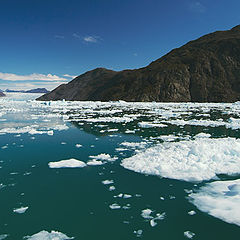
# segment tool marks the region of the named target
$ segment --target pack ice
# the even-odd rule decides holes
[[[145,174],[158,175],[162,177],[195,182],[216,178],[218,174],[225,174],[232,175],[240,173],[240,139],[230,138],[221,138],[213,139],[203,136],[202,138],[198,137],[193,140],[188,140],[177,142],[171,142],[159,144],[153,147],[151,147],[131,157],[124,159],[121,164],[124,168]]]

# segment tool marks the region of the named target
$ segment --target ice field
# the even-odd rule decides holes
[[[111,102],[70,102],[66,101],[40,102],[34,100],[39,94],[8,93],[6,97],[0,99],[0,196],[1,200],[0,239],[28,239],[32,240],[45,239],[59,240],[68,239],[169,239],[196,239],[200,240],[215,239],[237,239],[240,233],[240,131],[240,103],[128,103],[123,101]]]

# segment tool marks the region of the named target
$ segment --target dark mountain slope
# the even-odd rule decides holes
[[[172,51],[166,55],[143,68],[134,70],[128,70],[117,72],[101,68],[90,71],[77,77],[67,84],[59,86],[51,92],[42,96],[37,100],[58,100],[62,99],[71,100],[98,100],[105,101],[114,100],[137,101],[148,101],[181,102],[187,101],[202,102],[232,102],[240,100],[240,24],[229,31],[218,31],[204,36],[196,40],[192,41],[181,47]]]

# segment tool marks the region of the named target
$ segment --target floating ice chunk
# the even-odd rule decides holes
[[[200,133],[196,135],[195,134],[195,138],[207,138],[211,137],[211,134],[203,133],[204,132]]]
[[[108,185],[114,183],[114,181],[112,180],[105,180],[101,182],[105,185]]]
[[[61,131],[63,130],[67,130],[70,128],[65,124],[63,125],[57,125],[51,129]]]
[[[129,194],[125,194],[124,193],[123,198],[127,199],[132,197],[133,196]]]
[[[103,117],[95,118],[81,119],[81,121],[90,122],[103,122],[107,123],[105,122],[120,123],[127,123],[132,121],[135,119],[125,116],[121,117]]]
[[[157,225],[157,221],[156,223],[155,219],[151,219],[150,221],[150,225],[153,227],[155,227]]]
[[[86,163],[83,162],[76,159],[72,159],[74,158],[71,159],[58,161],[59,162],[49,162],[48,164],[50,168],[81,168],[86,166]]]
[[[21,208],[17,208],[13,210],[13,212],[21,214],[26,212],[29,207],[19,207]]]
[[[61,142],[62,145],[66,145],[68,143],[64,142]]]
[[[165,219],[166,215],[166,213],[165,212],[161,213],[163,214],[157,213],[155,218],[153,219],[157,220],[161,220]]]
[[[126,134],[135,133],[135,130],[126,130],[125,132]]]
[[[110,186],[109,189],[109,191],[114,191],[116,189],[115,186]]]
[[[152,219],[153,217],[152,218],[151,213],[154,212],[150,209],[146,209],[142,210],[141,216],[146,219]]]
[[[131,148],[142,148],[146,147],[147,143],[148,142],[122,142],[120,145]]]
[[[188,194],[192,193],[193,191],[194,190],[184,189],[184,191]]]
[[[137,237],[141,237],[143,233],[143,230],[139,229],[140,230],[136,230],[135,229],[134,234],[136,234]]]
[[[116,203],[109,205],[110,209],[116,210],[114,209],[120,209],[122,207]]]
[[[121,193],[118,195],[114,197],[117,197],[122,198],[123,196],[123,194]]]
[[[196,193],[192,193],[190,196],[190,201],[200,210],[209,214],[226,222],[235,224],[240,226],[240,214],[239,210],[240,202],[240,179],[236,180],[230,181],[218,181],[206,184],[206,186],[200,188],[200,190]]]
[[[197,213],[193,210],[192,210],[187,213],[191,216],[196,214]]]
[[[23,238],[25,239],[32,240],[65,240],[74,239],[73,237],[69,237],[66,235],[60,232],[56,231],[54,231],[48,232],[44,230],[31,236],[27,236]]]
[[[47,133],[48,135],[48,131],[40,131],[35,129],[31,129],[28,133],[32,135],[39,134],[46,134]]]
[[[139,122],[138,125],[139,127],[144,128],[149,128],[160,127],[158,128],[168,127],[168,125],[159,123],[145,122]]]
[[[130,149],[121,148],[117,148],[114,150],[119,151],[128,151]]]
[[[97,159],[98,160],[113,161],[117,160],[117,157],[112,157],[108,154],[102,153],[101,154],[94,156],[89,156],[89,158]]]
[[[47,130],[47,134],[51,136],[54,134],[53,130],[49,130],[48,132]]]
[[[74,145],[78,148],[83,147],[81,146],[83,145],[79,144]]]
[[[99,160],[94,159],[92,160],[87,162],[87,165],[95,166],[99,165],[103,165],[105,163]]]
[[[0,236],[0,240],[6,239],[9,235],[7,234],[1,234]]]
[[[115,132],[119,130],[117,129],[109,129],[106,131],[111,132]]]
[[[144,209],[146,210],[142,210],[141,216],[146,219],[151,221],[149,222],[152,227],[156,226],[157,224],[156,220],[163,220],[165,218],[166,214],[165,212],[161,214],[159,213],[157,213],[155,217],[154,217],[150,215],[154,212],[150,209]]]
[[[185,237],[191,239],[195,236],[195,233],[189,231],[185,231],[184,234]]]
[[[198,119],[186,120],[180,119],[164,121],[164,123],[169,123],[175,125],[182,126],[186,125],[199,126],[212,127],[216,127],[225,126],[223,127],[234,129],[232,130],[239,129],[240,127],[240,119],[238,119],[230,118],[227,123],[221,120],[223,119],[216,120],[218,121],[208,120],[196,120]]]
[[[122,207],[124,210],[127,210],[131,208],[131,206],[132,205],[128,204]]]
[[[162,139],[160,140],[167,141],[168,142],[173,141],[179,138],[178,136],[172,135],[163,135],[158,137],[157,138],[157,139]],[[156,139],[156,138],[152,138],[152,139]]]
[[[207,138],[196,138],[198,139],[186,141],[165,143],[159,144],[135,155],[129,158],[124,159],[121,164],[123,167],[133,171],[145,174],[158,175],[163,177],[188,181],[199,181],[208,180],[216,177],[217,174],[226,174],[231,175],[240,173],[240,139],[230,138],[221,138],[217,139]]]

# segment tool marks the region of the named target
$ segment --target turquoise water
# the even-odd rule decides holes
[[[94,105],[84,103],[84,107],[77,104],[62,102],[53,106],[49,103],[38,103],[24,100],[26,96],[18,97],[11,95],[0,102],[0,124],[2,131],[0,138],[0,181],[1,185],[0,194],[0,234],[8,234],[7,239],[21,239],[25,236],[31,236],[44,230],[49,232],[53,230],[58,231],[76,239],[166,239],[170,240],[187,239],[183,232],[189,231],[195,234],[192,239],[204,240],[213,239],[237,239],[240,233],[240,227],[236,224],[231,224],[201,211],[189,201],[189,190],[197,191],[202,186],[217,179],[195,182],[179,180],[135,172],[121,166],[122,160],[132,156],[148,148],[164,142],[159,136],[166,136],[173,135],[179,137],[173,141],[191,140],[197,133],[210,133],[212,138],[223,138],[227,136],[238,138],[239,134],[238,128],[222,126],[203,126],[185,125],[181,126],[163,122],[172,119],[179,119],[179,116],[162,115],[151,113],[157,106],[127,106],[123,103],[115,103],[107,105]],[[183,112],[181,119],[189,120],[194,119],[210,119],[215,122],[221,119],[227,122],[230,117],[239,118],[237,106],[235,110],[229,105],[222,107],[210,106],[187,108],[190,113],[185,115],[186,107],[175,107],[176,112]],[[114,161],[106,161],[104,165],[94,166],[89,165],[83,168],[49,168],[48,163],[73,158],[80,160],[86,163],[90,160],[89,156],[96,156],[102,152],[118,159]],[[156,220],[157,226],[151,226],[150,219],[143,218],[141,214],[143,209],[152,209],[154,218],[159,213],[165,213],[164,219]],[[167,127],[139,127],[138,122],[154,122],[161,119],[161,124],[167,124]],[[219,174],[217,180],[232,180],[240,178],[238,174],[233,175]],[[145,143],[144,146],[130,148],[121,144],[124,142]],[[12,211],[21,207],[28,207],[27,211],[21,214]],[[130,198],[113,197],[121,193],[130,194]],[[122,208],[113,210],[109,206],[115,202]],[[114,117],[135,119],[129,122],[117,119],[113,121]],[[26,126],[45,133],[33,134]],[[170,113],[172,106],[164,106],[159,107]],[[113,180],[113,184],[107,185],[102,184],[103,180]],[[100,121],[85,121],[85,119],[107,118]],[[56,125],[66,126],[64,130],[56,130]],[[101,109],[112,111],[112,113],[99,113]],[[192,210],[197,213],[192,216],[187,213]],[[114,186],[116,190],[110,191],[108,186]],[[113,113],[114,108],[120,111]],[[82,144],[81,148],[75,145]]]

